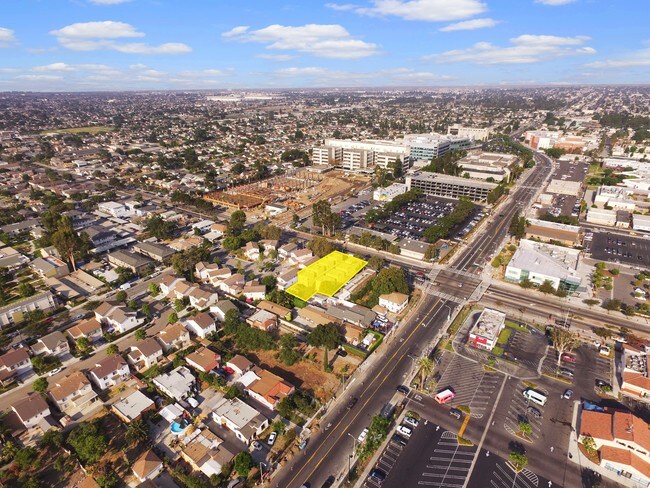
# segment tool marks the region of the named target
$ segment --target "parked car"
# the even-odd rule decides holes
[[[259,451],[262,449],[262,445],[257,441],[254,441],[252,445],[254,449],[254,450]]]
[[[570,369],[566,368],[562,367],[564,368],[560,368],[560,374],[564,376],[571,377],[571,379],[574,375],[574,372]]]
[[[386,478],[386,472],[378,468],[374,468],[371,472],[369,476],[369,479],[373,480],[376,484],[381,485]]]
[[[364,428],[360,435],[359,435],[357,440],[360,444],[364,442],[367,436],[368,432],[368,428]]]
[[[571,389],[566,389],[563,394],[562,397],[564,399],[571,399],[571,398],[573,394],[573,390]]]
[[[275,442],[277,438],[277,432],[273,431],[269,436],[267,441],[268,445],[272,446]]]
[[[58,367],[54,369],[49,371],[47,374],[49,375],[47,376],[52,376],[62,371],[63,368],[59,367]]]
[[[391,441],[392,441],[402,446],[405,446],[407,443],[407,439],[406,439],[398,434],[396,433],[391,437]]]
[[[541,411],[535,407],[531,406],[530,405],[527,409],[527,414],[532,416],[533,417],[538,419],[542,417]]]
[[[397,432],[407,438],[409,438],[412,434],[412,429],[404,425],[400,425],[397,429]]]
[[[352,397],[348,403],[347,408],[350,409],[354,407],[358,401],[358,398],[354,397]]]
[[[596,387],[603,389],[610,389],[611,391],[612,387],[611,384],[605,381],[600,379],[596,379],[595,382]]]
[[[562,356],[562,360],[569,363],[573,363],[572,364],[576,362],[576,358],[573,356],[569,354],[563,354]]]
[[[410,392],[410,390],[407,386],[403,385],[399,385],[397,388],[397,391],[406,395]]]
[[[404,423],[412,427],[417,427],[419,423],[419,420],[413,417],[408,416],[404,418]]]
[[[460,410],[456,408],[452,408],[449,410],[449,414],[454,417],[458,419],[459,419],[463,416],[463,412]]]

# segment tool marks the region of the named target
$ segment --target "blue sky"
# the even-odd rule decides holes
[[[416,87],[439,86],[611,83],[648,83],[650,79],[650,35],[647,30],[648,0],[215,0],[3,0],[0,21],[0,90],[65,90],[178,89],[389,86]]]

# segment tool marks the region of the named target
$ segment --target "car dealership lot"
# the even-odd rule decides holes
[[[594,232],[591,244],[591,257],[600,261],[615,262],[626,264],[636,267],[644,268],[650,266],[650,238],[634,237],[627,235],[617,234],[606,232]]]

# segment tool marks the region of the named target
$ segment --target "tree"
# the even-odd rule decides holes
[[[91,346],[90,342],[88,338],[82,336],[77,339],[75,344],[78,351],[83,354],[84,353],[88,351],[91,347]]]
[[[521,216],[518,210],[513,217],[510,223],[509,230],[509,234],[519,240],[525,235],[526,229],[526,218]]]
[[[121,302],[126,302],[128,296],[125,290],[120,290],[116,293],[115,297],[116,301]]]
[[[138,329],[135,333],[135,339],[138,341],[144,340],[146,337],[146,332],[143,330],[145,329]]]
[[[618,299],[610,299],[604,304],[604,308],[609,312],[610,311],[615,311],[620,309],[621,307],[622,302]]]
[[[335,324],[329,323],[331,324],[321,324],[317,326],[307,336],[307,343],[315,347],[323,347],[326,349],[333,349],[339,346],[343,341],[343,336],[338,328]]]
[[[135,420],[127,425],[126,434],[125,434],[127,439],[130,443],[135,444],[139,443],[148,439],[149,433],[149,429],[147,424],[141,420]]]
[[[239,236],[243,229],[246,222],[246,215],[244,211],[240,210],[235,210],[232,214],[229,221],[228,226],[229,233],[234,236]]]
[[[40,441],[40,446],[50,447],[54,449],[59,449],[63,446],[64,440],[64,433],[57,429],[49,429],[44,435]]]
[[[167,320],[169,324],[173,324],[177,322],[178,322],[178,316],[176,312],[173,312],[168,315],[168,319]]]
[[[367,266],[371,269],[378,271],[382,268],[383,268],[385,263],[383,259],[383,258],[376,256],[372,256],[368,261]]]
[[[532,427],[530,423],[526,421],[520,421],[518,425],[518,430],[523,434],[528,436],[532,434]]]
[[[118,346],[115,344],[111,344],[107,347],[106,352],[108,356],[114,356],[120,353]]]
[[[543,293],[548,294],[554,294],[555,292],[555,288],[550,280],[546,280],[539,286],[538,290]]]
[[[514,450],[509,452],[509,459],[511,463],[517,472],[521,472],[528,463],[527,456],[523,453]]]
[[[26,471],[37,468],[40,463],[38,460],[38,451],[33,447],[27,447],[17,451],[13,459],[16,464],[20,469],[22,471]]]
[[[32,387],[34,391],[39,393],[42,394],[47,390],[48,386],[48,381],[45,377],[40,377],[32,383]]]
[[[137,301],[134,299],[132,299],[127,302],[127,307],[134,311],[136,311],[140,308]]]
[[[231,251],[235,251],[241,248],[243,244],[243,240],[238,236],[228,236],[223,240],[222,245],[224,249]]]
[[[526,278],[522,280],[521,280],[519,284],[521,288],[528,289],[532,288],[534,286],[532,282],[528,279]]]
[[[247,451],[241,451],[234,459],[234,471],[240,476],[246,478],[251,470],[255,465],[252,458],[250,453]]]
[[[573,350],[579,346],[580,342],[576,335],[566,329],[558,327],[553,327],[551,330],[551,338],[553,342],[553,345],[558,354],[557,361],[557,367],[559,368],[561,361],[562,355]]]
[[[150,296],[154,297],[160,294],[161,291],[159,285],[153,282],[148,285],[148,291]]]
[[[185,309],[185,303],[183,299],[181,298],[176,298],[174,301],[174,305],[173,305],[176,312],[180,312]]]
[[[159,215],[154,215],[146,221],[145,226],[145,231],[150,235],[155,237],[160,240],[164,240],[169,239],[173,236],[173,231],[175,226],[172,222],[166,221]]]
[[[321,258],[329,254],[336,249],[336,245],[328,239],[324,237],[317,237],[308,242],[308,248],[312,251],[315,256]]]
[[[616,268],[611,268],[610,270],[609,268],[609,272],[612,276],[616,276],[620,274],[620,269]]]
[[[278,354],[278,358],[287,366],[291,366],[299,361],[302,357],[299,351],[296,350],[297,343],[296,339],[294,335],[289,333],[290,334],[284,334],[281,336],[279,341],[280,345],[280,350]]]
[[[97,421],[90,423],[82,423],[71,432],[68,438],[68,442],[74,449],[80,459],[84,462],[90,464],[95,464],[104,455],[108,448],[108,444],[104,435],[101,431],[99,423]]]
[[[594,456],[595,455],[597,451],[597,447],[595,442],[593,438],[589,436],[585,436],[582,441],[582,444],[587,452],[588,452],[590,456]]]
[[[59,253],[61,257],[69,261],[73,270],[76,271],[75,253],[81,248],[82,244],[78,234],[73,230],[72,221],[70,217],[62,217],[58,223],[57,230],[51,235],[51,241]]]
[[[141,310],[142,314],[146,317],[149,317],[151,314],[151,309],[149,303],[143,303]]]
[[[270,275],[266,275],[261,279],[261,283],[266,287],[266,293],[270,292],[276,288],[277,284],[277,278],[273,275],[268,274]]]
[[[33,295],[36,291],[33,285],[29,283],[24,282],[19,284],[18,289],[18,293],[19,293],[21,297],[29,297]]]
[[[39,374],[44,370],[46,366],[46,362],[44,358],[41,356],[35,356],[31,358],[31,362],[33,367],[35,371]]]
[[[582,301],[584,302],[583,303],[587,304],[590,308],[595,305],[599,304],[600,302],[600,300],[596,299],[586,299]]]
[[[313,204],[312,211],[312,221],[315,226],[321,227],[321,232],[323,236],[328,235],[340,224],[340,216],[332,212],[330,203],[326,200],[319,200]]]
[[[433,370],[434,366],[433,360],[425,356],[423,356],[417,359],[417,364],[419,368],[420,378],[420,387],[424,388],[426,380]]]

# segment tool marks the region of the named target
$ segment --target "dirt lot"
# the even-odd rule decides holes
[[[339,379],[335,374],[322,371],[322,355],[315,358],[314,362],[308,360],[304,360],[291,366],[286,366],[277,360],[274,352],[259,351],[254,354],[253,362],[260,364],[263,367],[284,378],[301,389],[313,391],[314,396],[320,400],[327,400],[336,389],[340,383]],[[351,355],[349,355],[345,358],[338,358],[334,365],[336,373],[341,371],[345,364],[340,360],[348,360]],[[348,374],[352,372],[356,366],[350,361],[356,361],[356,358],[351,358],[348,362]],[[330,353],[330,359],[334,356]]]

